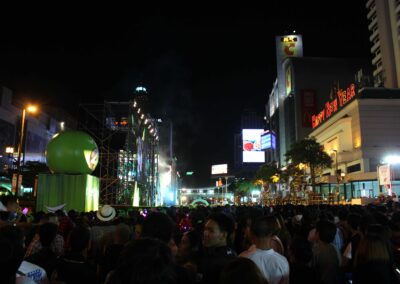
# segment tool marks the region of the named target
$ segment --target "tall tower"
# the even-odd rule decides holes
[[[285,74],[285,70],[283,64],[286,58],[293,57],[303,57],[303,48],[302,35],[292,35],[277,36],[276,39],[277,72],[278,101],[279,119],[279,141],[280,157],[281,165],[285,160],[285,154],[287,150],[286,144],[286,134],[287,132],[286,127],[288,123],[285,119],[291,109],[289,105],[293,103],[286,99],[290,97],[291,93],[290,83],[292,80],[292,73]]]
[[[371,32],[370,40],[372,44],[371,51],[373,55],[372,64],[376,67],[373,73],[375,87],[400,88],[400,1],[396,0],[370,0],[365,4],[368,11],[367,17],[370,21],[368,28]]]

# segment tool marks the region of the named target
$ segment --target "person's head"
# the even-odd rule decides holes
[[[360,242],[357,249],[355,259],[355,266],[359,266],[366,263],[385,263],[391,266],[392,262],[392,256],[387,244],[383,238],[374,234],[366,235]]]
[[[316,232],[318,240],[323,242],[325,243],[329,243],[333,242],[334,239],[336,234],[336,227],[332,222],[326,221],[319,221],[317,224],[316,228]]]
[[[166,243],[169,243],[173,235],[174,225],[172,221],[166,214],[159,212],[152,212],[144,219],[141,233],[142,237],[153,238],[158,239]]]
[[[11,195],[5,195],[7,196],[3,196],[1,200],[3,204],[6,208],[8,212],[12,213],[16,213],[17,212],[19,207],[18,203],[18,199],[15,196]]]
[[[264,216],[257,219],[252,223],[251,228],[251,232],[252,238],[261,239],[265,239],[269,238],[278,233],[280,228],[277,219],[273,216]]]
[[[175,283],[176,277],[173,259],[171,252],[168,246],[162,241],[155,239],[143,238],[145,239],[136,240],[128,244],[123,251],[121,255],[119,264],[112,274],[111,272],[108,282],[107,283],[113,284],[126,283],[145,284],[150,283],[161,283],[170,284]]]
[[[232,219],[226,215],[222,213],[212,213],[208,218],[205,224],[203,236],[203,243],[204,247],[215,247],[226,246],[228,243],[228,238],[232,233],[234,229],[234,223]]]
[[[355,213],[349,213],[346,220],[347,222],[348,228],[353,231],[354,231],[358,230],[361,224],[362,219],[360,215]]]
[[[82,253],[84,250],[88,248],[90,239],[90,233],[88,229],[86,227],[82,226],[76,226],[71,232],[69,237],[69,241],[72,253],[73,252]]]
[[[128,225],[124,224],[118,224],[114,233],[114,243],[123,245],[129,242],[132,238],[132,232]]]
[[[58,209],[55,213],[59,219],[59,220],[63,219],[66,215],[64,211],[59,209],[59,211]]]
[[[198,252],[201,242],[201,238],[197,231],[189,231],[185,233],[184,233],[179,244],[178,248],[178,252],[177,257],[178,255],[179,260],[184,261],[189,258],[194,254]]]
[[[263,275],[255,263],[251,260],[247,258],[239,257],[230,262],[222,271],[220,279],[220,284],[239,284],[243,283],[262,284],[267,284],[268,282]]]
[[[13,226],[7,226],[0,228],[0,275],[1,283],[13,284],[15,283],[16,273],[23,260],[24,255],[23,240],[23,234],[21,230],[17,227]]]
[[[42,218],[41,222],[44,223],[52,223],[58,226],[59,225],[59,221],[58,216],[54,213],[48,213],[46,214],[45,214]]]
[[[44,248],[49,248],[51,245],[56,236],[58,228],[58,227],[56,224],[52,223],[45,223],[40,226],[39,231],[40,242]]]

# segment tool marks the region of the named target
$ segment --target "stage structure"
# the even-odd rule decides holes
[[[138,87],[130,101],[106,101],[102,104],[81,104],[79,108],[78,128],[87,132],[95,139],[99,149],[99,165],[94,174],[100,177],[100,204],[139,206],[154,206],[158,205],[156,201],[159,187],[158,168],[158,149],[159,133],[156,119],[152,118],[148,112],[147,101],[147,93],[145,88]]]

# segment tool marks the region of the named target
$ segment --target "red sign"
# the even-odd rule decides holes
[[[316,111],[316,94],[315,90],[301,90],[301,99],[302,119],[302,126],[305,127],[311,127],[312,125],[312,117],[313,115]]]
[[[355,90],[355,86],[356,85],[352,84],[345,90],[340,89],[337,93],[337,98],[329,102],[329,101],[325,103],[325,107],[321,112],[317,114],[312,116],[312,128],[315,128],[324,121],[330,117],[340,109],[354,98],[356,94]]]

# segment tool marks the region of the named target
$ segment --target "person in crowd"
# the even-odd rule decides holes
[[[240,257],[231,261],[222,271],[220,280],[220,284],[240,284],[244,283],[259,284],[268,284],[267,279],[263,275],[260,270],[255,263],[251,260],[247,258]]]
[[[67,242],[67,239],[70,233],[74,227],[74,225],[70,219],[65,213],[63,210],[58,210],[54,213],[57,215],[59,222],[59,228],[58,232],[64,239],[64,243],[66,246]]]
[[[203,248],[201,256],[199,258],[198,267],[199,275],[203,283],[218,283],[221,271],[232,259],[236,257],[236,253],[229,247],[228,241],[234,230],[234,221],[224,213],[214,213],[209,215],[205,224],[203,235]]]
[[[175,263],[175,259],[178,251],[178,249],[174,240],[173,235],[175,225],[169,216],[163,213],[159,212],[150,212],[144,220],[142,228],[142,238],[151,238],[159,240],[165,243],[169,247],[174,263],[174,267],[177,278],[178,283],[192,283],[194,278],[189,272],[189,271]]]
[[[22,232],[19,228],[12,226],[6,226],[1,228],[0,229],[0,282],[6,284],[13,284],[18,283],[31,284],[35,282],[24,275],[22,273],[18,274],[18,270],[23,260],[24,253],[23,244],[23,236]]]
[[[201,247],[201,237],[196,230],[192,230],[183,234],[178,246],[177,260],[178,264],[179,264],[193,273],[197,273],[197,267],[196,263],[197,263]]]
[[[312,248],[310,242],[302,236],[300,236],[293,239],[290,244],[288,250],[288,256],[290,267],[290,284],[303,283],[308,283],[313,284],[318,282],[315,269],[311,268],[312,252]]]
[[[96,215],[97,219],[97,223],[91,227],[90,233],[91,237],[91,250],[90,255],[95,258],[97,263],[101,262],[103,255],[106,246],[112,243],[113,239],[113,235],[116,228],[115,224],[115,220],[117,215],[116,209],[109,205],[104,205],[97,211]]]
[[[48,223],[53,224],[58,228],[59,227],[59,223],[57,215],[53,213],[49,213],[45,215],[44,215],[40,222],[40,226],[38,226],[38,231],[33,238],[27,249],[25,254],[25,258],[29,258],[32,255],[39,252],[42,248],[42,244],[40,240],[39,233],[40,229],[41,225],[46,224]],[[51,249],[54,254],[58,257],[64,254],[64,239],[61,235],[57,233],[51,244]]]
[[[39,251],[32,254],[26,259],[29,262],[37,265],[45,269],[47,275],[51,276],[55,266],[58,255],[54,252],[52,246],[57,235],[58,225],[49,222],[41,225],[39,231],[39,238],[38,242],[40,243],[40,247]]]
[[[173,238],[174,227],[174,223],[172,221],[170,217],[163,213],[159,212],[151,212],[145,219],[143,223],[142,230],[142,238],[148,237],[149,238],[155,238],[160,240],[166,243],[170,248],[173,256],[175,257],[178,249],[175,242]]]
[[[345,266],[345,270],[350,272],[353,266],[353,262],[355,257],[355,255],[359,242],[361,241],[362,235],[360,231],[361,217],[362,216],[356,213],[350,213],[347,217],[346,223],[347,227],[347,228],[350,232],[350,236],[348,244],[346,245],[345,252],[344,250],[342,261],[343,259],[343,264],[341,265]]]
[[[23,261],[24,247],[24,238],[23,231],[17,226],[12,226],[8,225],[0,228],[0,242],[1,246],[0,253],[1,258],[0,269],[0,280],[2,280],[3,274],[8,283],[29,283],[44,284],[48,282],[46,271],[40,267],[27,261]]]
[[[332,222],[326,221],[320,221],[317,223],[316,232],[317,241],[313,248],[312,266],[316,271],[318,275],[320,283],[333,284],[339,282],[339,268],[341,259],[339,251],[331,244],[334,239],[336,232],[336,226]]]
[[[251,226],[251,236],[253,244],[255,244],[256,250],[246,257],[253,260],[270,284],[281,283],[289,283],[289,265],[287,259],[279,253],[275,252],[271,245],[271,240],[276,232],[277,226],[276,218],[272,216],[265,216],[257,219]]]
[[[105,248],[105,251],[101,261],[100,260],[99,266],[100,276],[101,280],[104,280],[109,272],[115,269],[121,254],[126,244],[132,239],[133,235],[132,230],[125,224],[118,224],[114,233],[113,238],[113,243],[109,245]]]
[[[52,276],[52,281],[60,281],[67,284],[72,283],[96,283],[97,279],[96,270],[94,266],[87,260],[87,252],[90,240],[90,233],[87,227],[77,226],[71,232],[69,239],[70,251],[66,253],[63,257],[61,257],[56,265],[56,268]]]
[[[368,234],[359,242],[354,261],[353,283],[357,284],[360,283],[366,284],[379,283],[385,284],[398,283],[400,282],[400,278],[395,269],[392,253],[388,248],[387,242],[380,236],[374,234]]]
[[[144,238],[139,240],[135,240],[127,245],[122,253],[119,264],[116,269],[109,273],[105,283],[110,284],[130,283],[139,284],[156,284],[160,283],[169,284],[175,284],[186,283],[184,282],[179,282],[174,263],[171,251],[167,244],[161,240],[148,238]]]

